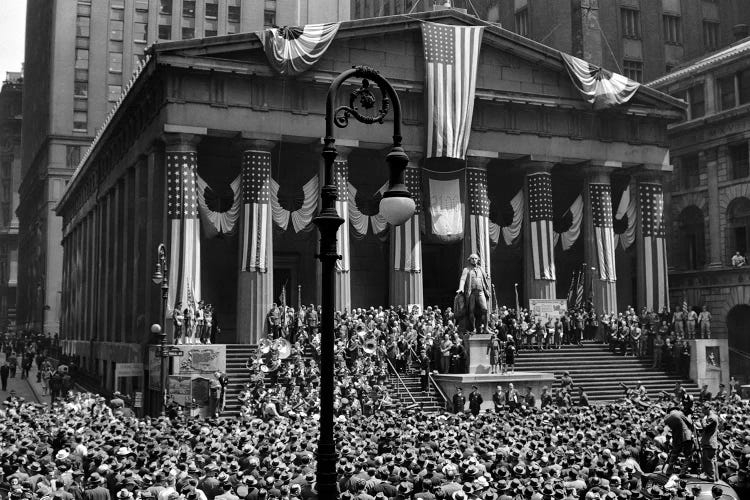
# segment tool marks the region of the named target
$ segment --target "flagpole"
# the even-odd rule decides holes
[[[520,320],[521,315],[520,310],[520,306],[518,292],[518,283],[514,283],[515,300],[516,306],[516,314],[517,320],[521,321]]]

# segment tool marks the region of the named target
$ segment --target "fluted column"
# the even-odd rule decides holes
[[[529,298],[556,299],[556,277],[554,257],[554,242],[552,196],[552,178],[551,171],[554,163],[550,161],[526,161],[521,164],[525,174],[524,191],[524,238],[523,242],[524,256],[524,293],[526,304]]]
[[[334,163],[335,182],[337,189],[337,195],[336,208],[339,216],[344,219],[344,223],[340,226],[337,236],[337,252],[341,258],[336,262],[334,281],[335,296],[334,305],[336,311],[351,311],[351,280],[349,203],[355,200],[349,200],[348,183],[348,158],[351,148],[343,146],[337,146],[338,156]]]
[[[590,291],[596,313],[606,313],[617,312],[615,249],[610,175],[612,170],[612,166],[598,165],[592,165],[585,167],[584,200],[583,222],[584,226],[584,260],[589,271],[591,287]]]
[[[247,140],[242,143],[242,189],[243,203],[240,217],[239,258],[237,321],[237,342],[243,344],[255,344],[268,333],[267,315],[273,302],[273,242],[272,209],[270,202],[271,152],[274,146],[274,142],[263,140]]]
[[[421,236],[422,212],[421,174],[419,163],[423,154],[421,151],[407,151],[409,161],[405,173],[405,182],[408,189],[415,201],[415,213],[405,224],[391,228],[390,238],[389,281],[389,305],[410,305],[417,304],[422,306],[424,301],[422,263],[422,240]]]
[[[658,311],[665,307],[669,308],[668,281],[668,261],[666,247],[665,229],[666,225],[665,216],[663,180],[663,173],[659,170],[648,170],[644,169],[633,173],[636,180],[637,212],[636,243],[637,247],[637,296],[639,308],[645,307],[649,310]]]

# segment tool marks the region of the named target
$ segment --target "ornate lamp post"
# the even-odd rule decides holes
[[[340,74],[332,83],[327,94],[325,145],[322,154],[325,165],[325,183],[321,191],[322,208],[320,214],[313,220],[320,232],[320,252],[318,256],[322,265],[321,343],[320,430],[317,455],[317,487],[320,498],[331,499],[338,498],[336,475],[336,454],[334,436],[334,265],[341,256],[336,253],[337,230],[345,222],[338,214],[335,207],[337,197],[334,175],[334,162],[337,156],[333,134],[333,125],[342,128],[348,126],[350,116],[364,124],[383,123],[393,101],[394,122],[393,145],[385,160],[390,170],[389,189],[384,194],[380,204],[380,212],[391,225],[402,225],[414,214],[415,204],[404,184],[405,173],[408,157],[401,146],[401,109],[399,99],[390,83],[371,67],[357,66]],[[341,85],[350,78],[362,78],[362,86],[350,93],[349,106],[340,106],[334,109],[336,96]],[[364,115],[359,112],[356,101],[366,110],[373,109],[378,100],[370,87],[370,79],[377,84],[381,95],[381,105],[376,115]]]
[[[167,337],[166,328],[167,305],[169,284],[166,250],[165,244],[160,243],[157,250],[157,259],[155,271],[152,275],[153,284],[160,285],[161,293],[160,317],[161,325],[157,323],[151,325],[151,333],[159,338],[159,344],[160,348],[158,352],[160,359],[160,382],[162,393],[162,402],[161,415],[165,414],[168,393],[166,385],[167,380],[167,366],[165,361],[168,356],[166,344]]]

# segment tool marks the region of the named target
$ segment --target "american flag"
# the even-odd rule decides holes
[[[490,267],[490,246],[489,223],[489,200],[487,196],[487,174],[485,169],[467,168],[468,198],[469,220],[469,243],[468,248],[470,252],[478,254],[481,260],[482,267],[488,276],[491,276]]]
[[[347,272],[350,270],[350,248],[349,209],[348,172],[348,162],[344,160],[335,160],[334,165],[335,184],[337,191],[336,209],[339,215],[344,221],[337,236],[337,252],[342,258],[336,261],[336,270]]]
[[[468,146],[472,120],[476,81],[477,62],[482,39],[483,27],[465,27],[422,22],[425,62],[425,84],[427,91],[427,146],[426,157],[447,157],[463,159]]]
[[[615,255],[615,245],[613,225],[611,194],[611,188],[609,184],[603,184],[593,183],[589,185],[592,213],[593,227],[596,243],[599,268],[599,280],[612,282],[616,281]]]
[[[530,234],[531,236],[533,272],[534,279],[555,280],[553,216],[552,201],[551,175],[547,173],[539,173],[528,176]]]
[[[639,198],[641,214],[640,218],[644,243],[644,269],[639,272],[645,273],[645,305],[649,310],[658,311],[665,307],[669,307],[668,293],[667,264],[664,214],[663,191],[661,184],[639,183]]]
[[[421,259],[422,254],[421,243],[420,220],[422,210],[421,203],[422,196],[421,189],[421,181],[419,169],[415,167],[407,167],[405,171],[405,185],[415,202],[415,214],[402,225],[393,227],[395,236],[393,240],[394,250],[394,269],[399,271],[420,272],[422,264]]]
[[[198,215],[196,182],[197,156],[195,152],[167,152],[167,210],[170,223],[169,292],[168,303],[175,306],[179,300],[185,307],[189,302],[189,295],[196,295],[200,301],[201,280],[200,263],[201,259],[200,246],[200,224]],[[189,293],[192,288],[193,294]]]
[[[243,211],[245,224],[242,237],[242,260],[241,271],[267,272],[268,254],[271,224],[270,197],[270,183],[271,153],[264,151],[245,151],[243,155],[242,174]]]

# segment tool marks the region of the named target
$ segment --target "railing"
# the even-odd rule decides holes
[[[393,372],[396,376],[399,382],[400,386],[403,386],[403,388],[406,392],[414,405],[418,405],[416,400],[410,391],[390,360],[386,354],[385,359]],[[397,393],[400,394],[400,389],[397,389]]]
[[[430,370],[428,370],[427,373],[429,382],[428,387],[428,395],[429,393],[429,387],[432,386],[436,390],[437,394],[442,401],[443,408],[447,408],[448,399],[434,379]],[[420,360],[413,348],[410,345],[409,348],[415,360]],[[421,370],[421,364],[420,366],[420,372]]]

